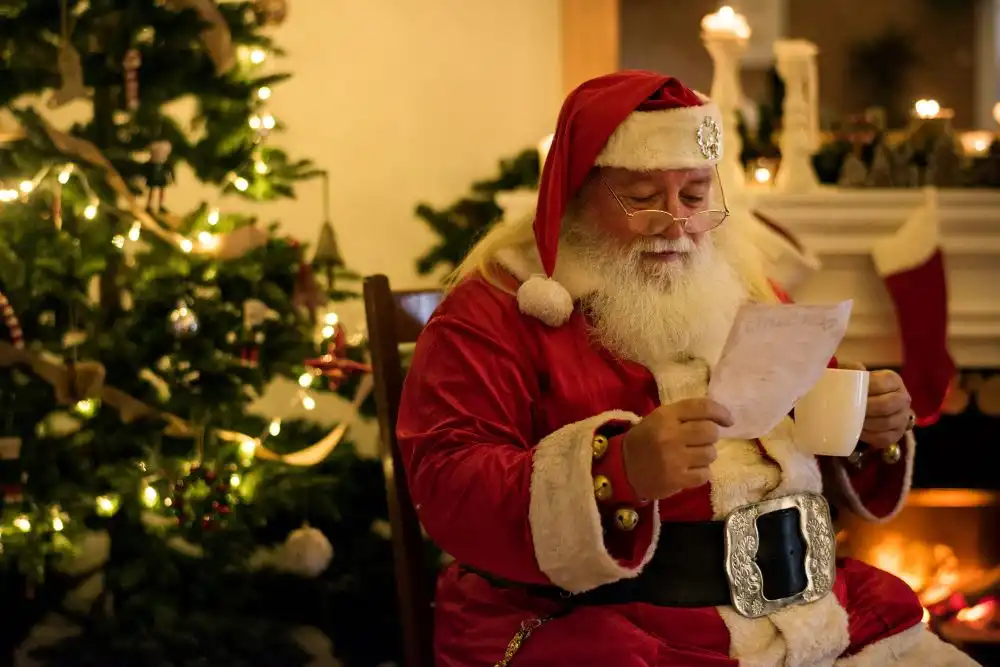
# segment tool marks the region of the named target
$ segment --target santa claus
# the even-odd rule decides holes
[[[401,401],[398,435],[417,512],[429,536],[456,561],[439,576],[435,633],[437,663],[443,667],[562,665],[605,667],[726,666],[964,667],[976,664],[924,628],[919,600],[903,581],[855,560],[834,560],[835,538],[824,490],[871,520],[885,520],[898,511],[910,486],[914,449],[909,396],[896,373],[873,371],[861,451],[875,453],[851,459],[815,458],[796,447],[791,417],[755,442],[718,438],[731,417],[725,406],[706,398],[707,381],[740,304],[778,301],[756,258],[732,224],[715,166],[722,153],[721,119],[716,105],[674,78],[632,70],[590,80],[567,96],[542,177],[534,221],[503,223],[482,240],[459,269],[455,283],[418,342]]]

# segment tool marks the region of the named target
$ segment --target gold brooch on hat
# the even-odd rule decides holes
[[[702,155],[709,160],[718,160],[721,154],[721,130],[719,126],[712,117],[706,115],[699,128],[697,134],[697,142]]]

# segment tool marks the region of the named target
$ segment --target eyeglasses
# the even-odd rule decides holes
[[[716,169],[716,178],[719,184],[719,189],[722,200],[723,209],[711,209],[697,212],[687,217],[676,217],[667,211],[656,209],[631,210],[623,201],[607,181],[601,176],[602,181],[628,218],[630,229],[636,233],[648,235],[660,234],[668,230],[675,224],[680,224],[682,229],[689,234],[703,233],[718,227],[728,217],[729,213],[721,180]]]

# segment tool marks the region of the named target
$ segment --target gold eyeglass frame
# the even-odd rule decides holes
[[[676,217],[668,211],[660,209],[648,209],[632,210],[624,203],[619,195],[603,176],[599,175],[601,181],[612,195],[623,211],[630,220],[640,214],[661,214],[667,216],[672,222],[663,231],[669,230],[675,224],[680,224],[682,229],[688,234],[708,232],[721,226],[730,215],[722,181],[716,165],[714,168],[724,209],[707,209],[686,217]],[[719,222],[708,228],[694,232],[690,231],[686,225],[691,218],[706,213],[723,213],[722,217]]]

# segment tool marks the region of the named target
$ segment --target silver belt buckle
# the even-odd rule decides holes
[[[786,607],[816,601],[832,591],[836,570],[835,558],[836,540],[828,504],[822,495],[811,493],[799,493],[762,501],[737,508],[725,519],[725,566],[733,606],[739,614],[749,618],[764,616]],[[765,598],[763,591],[763,575],[756,561],[759,538],[756,522],[760,516],[791,507],[798,510],[801,532],[806,546],[805,557],[806,587],[800,592],[791,596],[775,600]]]

